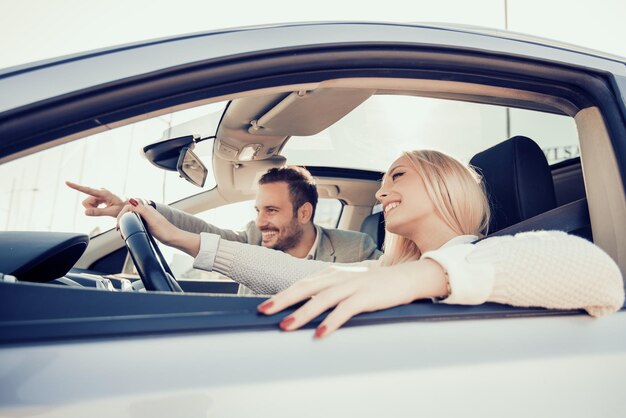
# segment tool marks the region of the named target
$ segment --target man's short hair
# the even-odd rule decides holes
[[[294,216],[297,216],[298,209],[304,204],[308,202],[312,205],[312,212],[311,221],[315,214],[316,207],[318,200],[318,194],[315,182],[309,171],[304,168],[296,166],[285,166],[283,167],[269,169],[259,180],[259,185],[281,182],[287,183],[289,188],[290,200],[293,206]]]

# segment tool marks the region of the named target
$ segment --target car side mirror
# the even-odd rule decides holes
[[[180,151],[180,153],[177,164],[177,170],[182,177],[196,186],[203,187],[207,177],[208,171],[200,159],[193,153],[189,147],[183,147]]]

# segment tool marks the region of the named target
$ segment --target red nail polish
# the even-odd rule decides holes
[[[321,338],[324,334],[326,332],[327,328],[325,325],[322,325],[318,327],[315,332],[315,338]]]
[[[259,305],[257,309],[261,312],[264,313],[274,305],[274,302],[270,300],[269,300]]]
[[[134,198],[130,198],[132,199],[129,199],[129,203],[133,206],[137,206],[138,204],[138,203]]]
[[[288,330],[287,329],[295,320],[295,318],[291,316],[284,318],[279,324],[279,327],[284,330]]]

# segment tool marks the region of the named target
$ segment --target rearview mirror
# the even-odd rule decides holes
[[[177,170],[182,177],[196,186],[203,187],[207,177],[208,171],[199,158],[193,153],[189,147],[185,147],[181,149],[177,164]]]
[[[179,172],[180,176],[196,186],[203,187],[207,177],[208,171],[198,156],[192,152],[197,143],[211,138],[202,138],[192,135],[169,139],[145,146],[143,150],[146,157],[152,164],[162,169]]]

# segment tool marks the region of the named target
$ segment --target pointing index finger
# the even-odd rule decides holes
[[[71,188],[75,190],[79,191],[83,193],[98,197],[102,196],[105,193],[101,190],[95,189],[90,187],[77,184],[70,181],[65,181],[66,185]]]

